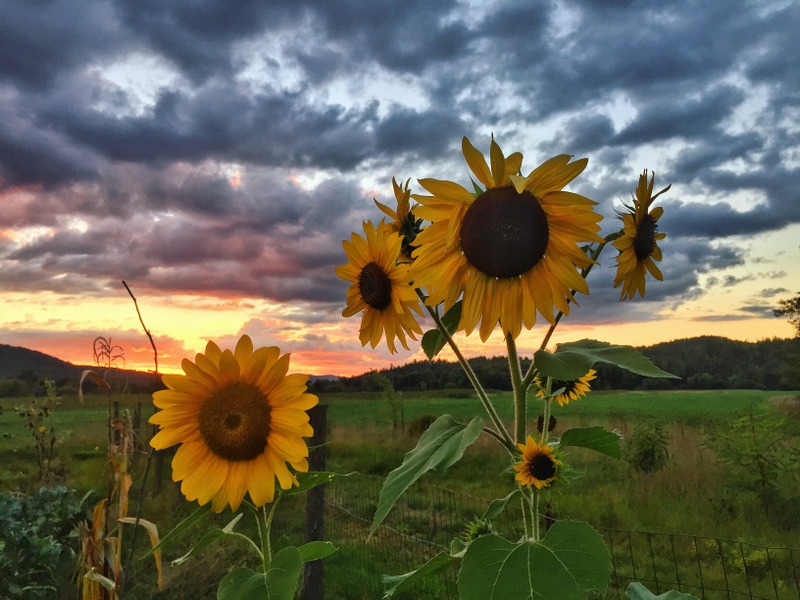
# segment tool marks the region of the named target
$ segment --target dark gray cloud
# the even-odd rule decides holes
[[[604,2],[502,1],[486,7],[455,2],[281,1],[275,2],[203,0],[189,4],[128,0],[27,2],[11,0],[0,7],[0,189],[6,208],[0,212],[0,229],[38,231],[20,238],[0,237],[3,289],[97,291],[131,276],[157,289],[259,296],[281,301],[300,300],[326,306],[342,301],[345,287],[332,272],[344,259],[340,242],[366,218],[379,218],[371,197],[391,203],[390,178],[442,177],[466,183],[466,169],[459,153],[461,136],[468,135],[483,150],[492,131],[506,151],[524,150],[528,169],[537,155],[565,152],[590,157],[590,167],[573,188],[602,202],[598,209],[606,218],[627,201],[642,167],[658,168],[656,187],[674,186],[661,200],[665,282],[649,285],[644,307],[678,305],[743,276],[724,271],[756,259],[724,240],[776,231],[800,220],[796,124],[800,94],[799,6],[785,2],[744,4],[731,11],[728,1]],[[611,252],[593,275],[590,319],[634,318],[645,311],[617,301]],[[602,225],[605,233],[619,225],[613,218]],[[532,126],[553,123],[544,133]]]

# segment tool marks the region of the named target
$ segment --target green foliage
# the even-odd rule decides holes
[[[471,543],[465,553],[458,580],[459,592],[462,600],[528,600],[532,598],[545,598],[555,600],[585,600],[588,590],[604,590],[610,582],[610,556],[601,535],[587,524],[571,521],[561,521],[552,526],[539,542],[528,540],[514,544],[497,535],[481,536]]]
[[[217,593],[217,600],[292,600],[295,596],[303,563],[299,550],[295,547],[287,547],[275,553],[266,573],[259,572],[246,568],[237,568],[230,572],[220,583]]]
[[[34,495],[11,492],[0,493],[0,598],[39,599],[67,598],[73,595],[68,591],[75,560],[75,527],[85,513],[84,500],[79,500],[73,490],[61,486],[52,488],[43,487]]]
[[[765,513],[773,513],[780,500],[780,482],[782,478],[792,478],[800,474],[800,449],[797,435],[788,419],[776,413],[758,413],[752,412],[736,420],[730,427],[723,429],[707,429],[705,436],[705,442],[725,464],[730,493],[736,494],[742,490],[752,492],[758,498]]]
[[[626,590],[626,598],[629,600],[698,600],[696,596],[675,591],[670,591],[657,596],[648,590],[645,586],[638,582],[631,582]]]
[[[433,360],[444,347],[446,340],[442,332],[437,328],[425,332],[421,341],[421,346],[429,360]],[[462,301],[457,301],[445,314],[441,319],[442,323],[448,334],[453,335],[457,329],[462,313]]]
[[[568,430],[564,432],[559,441],[559,447],[567,447],[571,446],[588,448],[614,458],[622,458],[619,439],[618,435],[603,428],[598,426],[589,428],[577,428]]]
[[[795,337],[800,337],[800,292],[793,297],[794,298],[780,300],[777,308],[773,310],[775,317],[788,317],[789,323],[795,328]]]
[[[45,388],[47,396],[43,399],[33,398],[27,406],[17,406],[16,410],[20,417],[26,420],[26,424],[34,442],[34,447],[38,470],[38,479],[42,482],[48,482],[50,478],[52,461],[55,455],[56,433],[55,426],[50,423],[51,410],[58,405],[60,398],[57,396],[55,382],[44,378],[41,383]]]
[[[423,475],[432,470],[442,473],[460,459],[465,451],[478,437],[483,430],[484,422],[482,418],[476,417],[467,425],[459,424],[448,415],[443,415],[433,423],[423,435],[414,449],[407,453],[401,465],[389,474],[382,487],[377,507],[370,530],[370,535],[374,532],[388,514],[396,501],[407,489]]]
[[[536,351],[534,359],[535,365],[541,375],[564,381],[575,380],[585,375],[598,362],[607,363],[629,371],[638,375],[649,377],[678,378],[657,367],[647,358],[633,347],[616,345],[595,340],[582,340],[577,342],[559,344],[553,353],[543,350]]]
[[[637,429],[625,444],[624,457],[637,471],[651,473],[658,471],[665,467],[669,460],[668,439],[667,433],[661,425],[646,425]]]

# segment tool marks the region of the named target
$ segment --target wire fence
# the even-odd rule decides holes
[[[381,574],[397,575],[417,569],[438,552],[449,550],[451,539],[464,534],[466,523],[483,513],[488,503],[487,499],[429,484],[415,484],[401,497],[384,523],[372,537],[367,537],[382,481],[376,477],[354,475],[329,486],[326,492],[325,538],[333,542],[340,550],[326,561],[326,598],[380,598],[382,593]],[[596,528],[604,537],[612,559],[611,586],[593,599],[625,599],[625,590],[631,581],[640,581],[657,594],[673,589],[692,594],[702,599],[739,600],[800,600],[800,548],[769,547],[733,540],[693,535]],[[396,597],[403,599],[420,598],[457,599],[457,570],[453,568],[421,584],[411,592]],[[510,505],[494,524],[494,529],[512,539],[521,535],[519,507]]]

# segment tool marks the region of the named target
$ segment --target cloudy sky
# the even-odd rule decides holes
[[[341,318],[347,285],[333,271],[345,261],[341,242],[366,219],[381,218],[372,198],[392,204],[391,181],[435,177],[470,184],[460,148],[462,135],[487,152],[492,133],[505,152],[523,151],[525,173],[556,153],[590,158],[586,172],[568,188],[598,200],[604,234],[619,228],[614,215],[630,197],[642,168],[656,172],[656,189],[673,184],[661,200],[665,282],[648,282],[646,300],[622,303],[612,285],[615,251],[607,252],[589,278],[591,293],[557,331],[554,342],[590,337],[635,346],[708,333],[749,340],[792,335],[790,324],[771,315],[778,300],[800,292],[800,41],[800,5],[793,1],[525,1],[197,0],[190,3],[155,0],[4,0],[0,5],[0,342],[40,350],[80,364],[92,363],[92,340],[103,335],[123,347],[128,367],[153,368],[152,353],[122,281],[130,285],[159,349],[161,370],[171,370],[213,338],[229,345],[242,333],[293,353],[292,369],[315,373],[354,374],[420,357],[421,353],[363,349],[358,342],[358,320]],[[482,348],[477,335],[461,341],[471,354],[502,354],[499,335]],[[538,327],[519,340],[523,352],[537,347],[544,330]]]

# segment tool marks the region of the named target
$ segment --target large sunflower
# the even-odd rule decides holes
[[[596,370],[590,369],[585,375],[577,379],[568,381],[556,380],[552,380],[551,387],[554,391],[563,388],[565,389],[555,397],[561,407],[567,404],[572,400],[576,400],[584,396],[589,393],[591,387],[590,382],[596,378]],[[536,380],[540,387],[537,393],[537,397],[543,398],[545,394],[543,389],[543,383],[537,376]]]
[[[352,283],[347,292],[346,306],[342,313],[345,318],[363,311],[360,339],[363,346],[369,342],[374,349],[384,334],[390,352],[396,352],[394,339],[397,338],[405,349],[409,349],[405,335],[416,341],[416,334],[422,334],[421,329],[412,312],[422,313],[417,294],[411,286],[407,264],[398,263],[401,251],[402,236],[391,231],[391,227],[382,221],[377,228],[370,222],[364,222],[365,238],[353,232],[350,241],[344,240],[343,247],[349,262],[336,268],[337,276]]]
[[[419,182],[432,196],[414,196],[421,204],[414,210],[417,216],[431,222],[417,237],[411,274],[416,286],[427,288],[429,305],[443,303],[446,311],[463,295],[463,307],[459,328],[470,334],[480,321],[480,338],[485,341],[499,321],[504,333],[517,337],[523,325],[529,329],[535,324],[537,311],[552,323],[554,307],[567,314],[569,301],[574,301],[573,290],[588,294],[588,286],[575,267],[587,267],[591,261],[579,245],[584,242],[603,242],[598,235],[600,216],[593,212],[594,201],[577,194],[561,190],[587,166],[586,158],[571,162],[567,154],[552,158],[524,177],[518,175],[522,160],[520,152],[506,157],[493,139],[490,148],[490,168],[484,157],[465,137],[462,142],[463,153],[470,168],[486,190],[473,193],[451,181],[424,179]]]
[[[160,426],[160,430],[149,442],[157,451],[181,443],[172,462],[173,481],[181,481],[181,491],[187,499],[203,505],[211,501],[214,512],[221,512],[227,506],[236,511],[248,491],[253,504],[261,506],[274,500],[276,477],[282,490],[298,483],[291,469],[300,472],[308,471],[308,450],[303,438],[314,435],[306,410],[317,404],[317,397],[306,392],[307,375],[288,374],[289,354],[281,355],[277,347],[260,348],[254,351],[251,339],[245,335],[237,343],[234,351],[222,350],[213,342],[208,342],[205,353],[197,354],[194,362],[184,358],[181,365],[186,375],[163,375],[163,381],[168,389],[154,392],[153,402],[160,410],[149,421]]]
[[[658,220],[664,212],[663,207],[657,207],[650,211],[651,204],[657,197],[670,189],[671,184],[653,196],[654,173],[649,181],[646,170],[640,175],[632,207],[626,205],[628,211],[620,215],[623,222],[622,235],[614,241],[613,245],[620,251],[616,259],[618,264],[613,287],[622,286],[621,299],[632,299],[637,292],[644,298],[645,292],[645,278],[647,272],[660,281],[664,278],[654,261],[662,261],[662,253],[657,242],[665,238],[667,234],[658,232]]]
[[[558,477],[558,467],[563,463],[555,457],[553,450],[549,445],[537,443],[532,436],[528,436],[526,443],[517,445],[522,452],[521,461],[512,467],[517,471],[516,479],[521,486],[534,486],[540,490],[551,485]]]

